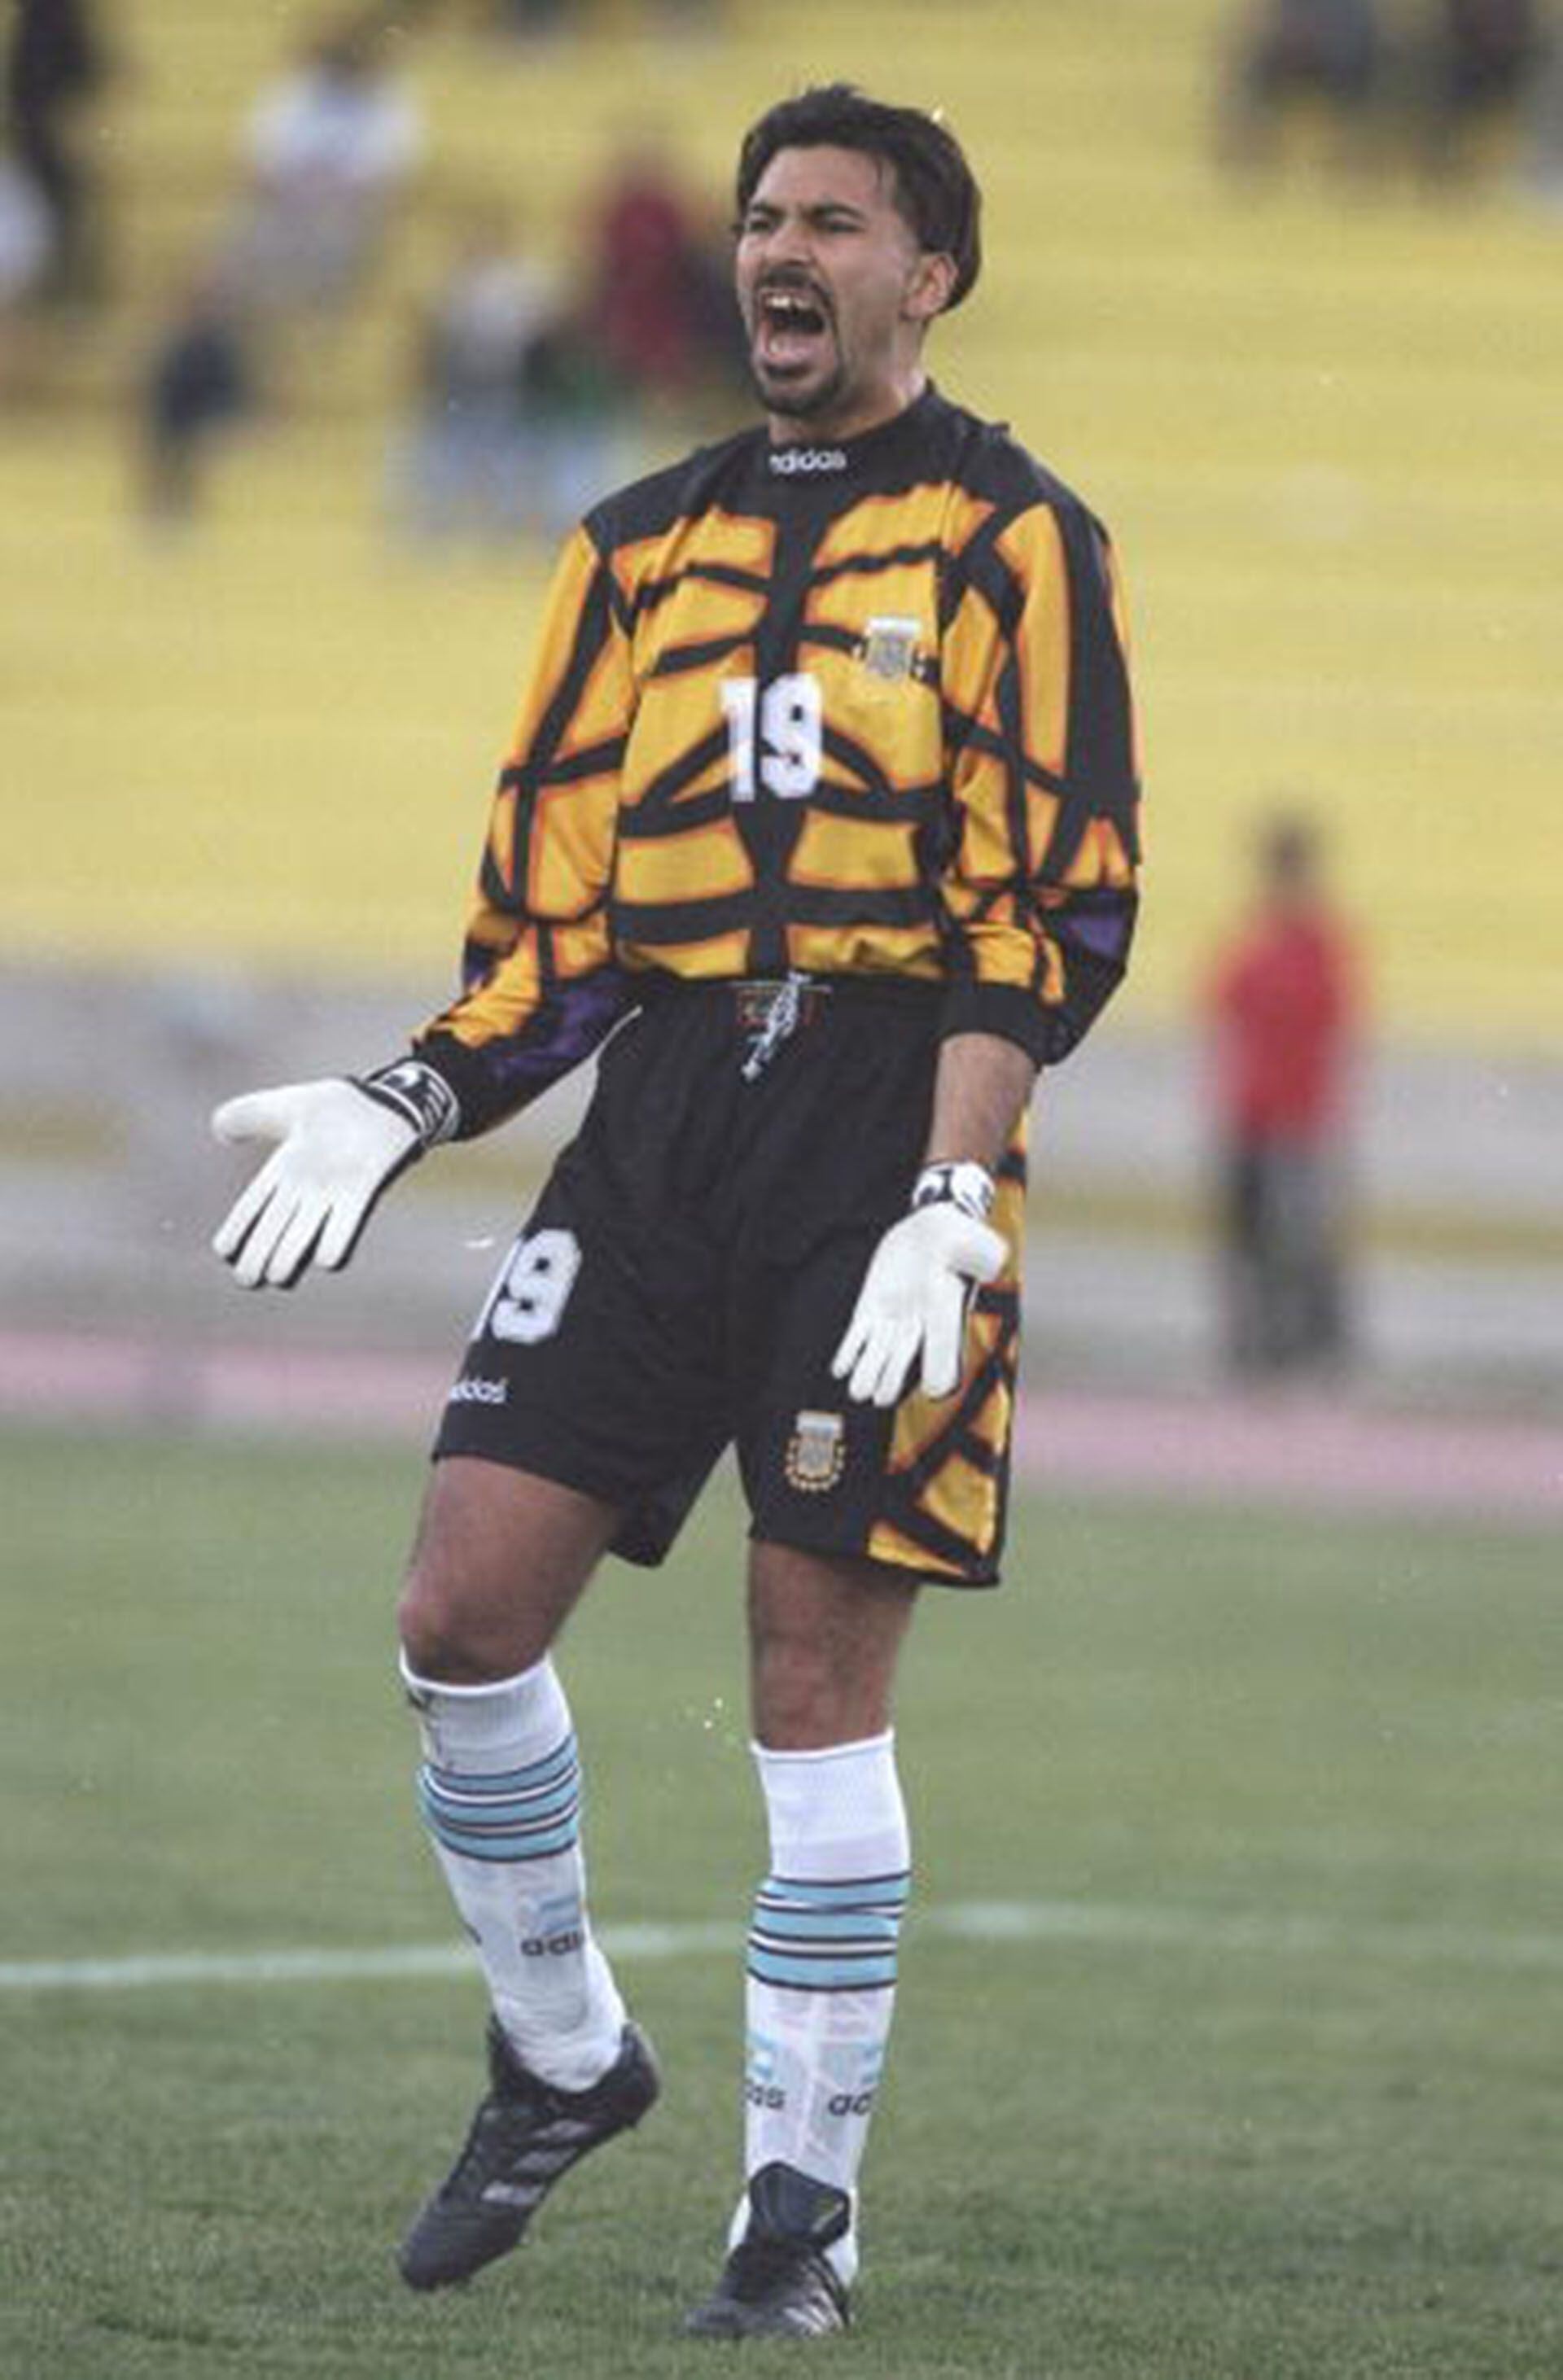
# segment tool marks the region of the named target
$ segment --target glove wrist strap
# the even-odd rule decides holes
[[[350,1078],[355,1087],[376,1103],[397,1114],[415,1131],[421,1151],[452,1139],[460,1128],[460,1111],[455,1093],[438,1072],[420,1060],[409,1057]]]
[[[972,1160],[930,1163],[921,1171],[912,1191],[910,1206],[913,1210],[937,1203],[951,1204],[979,1221],[988,1220],[995,1196],[995,1183],[988,1170]]]

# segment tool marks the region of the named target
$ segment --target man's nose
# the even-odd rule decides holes
[[[763,262],[769,270],[783,265],[807,266],[812,263],[813,255],[812,239],[806,221],[799,216],[782,217],[771,227],[763,244]]]

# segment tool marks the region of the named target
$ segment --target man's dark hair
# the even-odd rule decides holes
[[[739,152],[736,183],[737,213],[740,225],[764,171],[781,149],[834,146],[865,152],[891,166],[896,203],[924,251],[950,255],[956,274],[946,311],[959,304],[976,283],[981,265],[981,192],[957,139],[937,117],[921,109],[877,102],[849,83],[838,82],[809,89],[771,107],[747,132]]]

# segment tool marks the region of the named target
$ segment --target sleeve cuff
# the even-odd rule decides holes
[[[1056,1053],[1056,1031],[1054,1022],[1032,993],[1015,987],[966,980],[953,985],[945,995],[938,1037],[943,1040],[959,1034],[979,1033],[1007,1040],[1021,1048],[1039,1069]]]
[[[458,1141],[477,1136],[498,1118],[489,1111],[494,1107],[493,1090],[481,1059],[452,1035],[435,1033],[414,1039],[410,1055],[442,1080],[454,1099],[458,1119],[450,1137]]]

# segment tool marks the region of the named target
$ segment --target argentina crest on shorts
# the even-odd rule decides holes
[[[845,1423],[841,1414],[802,1409],[797,1415],[794,1429],[787,1443],[784,1466],[788,1485],[803,1493],[823,1493],[836,1487],[844,1473],[846,1457]]]

